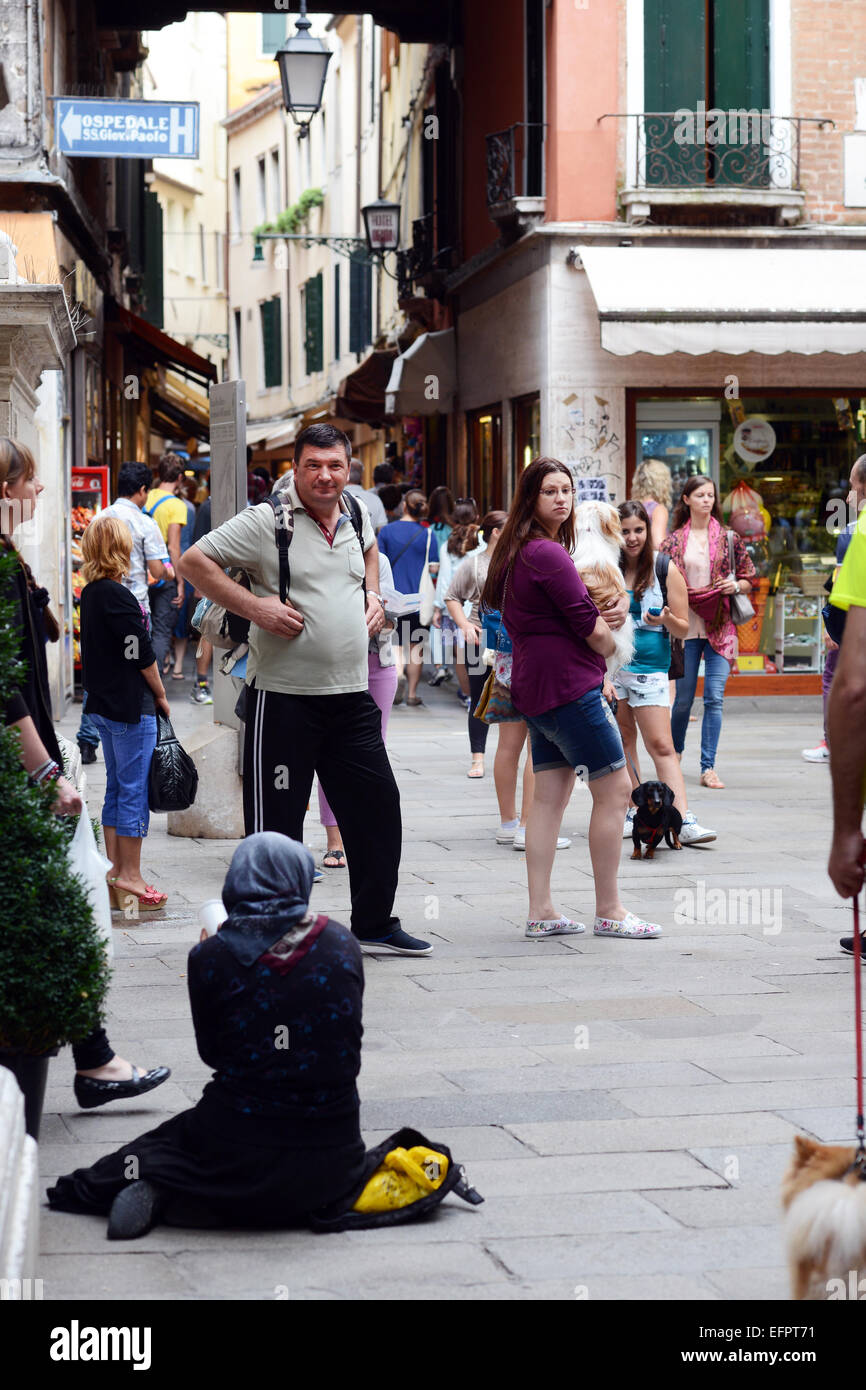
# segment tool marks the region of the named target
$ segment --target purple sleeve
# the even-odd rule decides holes
[[[568,625],[578,637],[584,638],[592,633],[599,615],[599,611],[589,594],[570,557],[557,542],[540,541],[535,545],[527,566],[527,572],[535,582],[541,585]]]

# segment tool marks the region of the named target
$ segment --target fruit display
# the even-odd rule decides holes
[[[84,531],[96,514],[97,509],[93,507],[81,506],[72,507],[71,518],[72,535],[80,538]]]

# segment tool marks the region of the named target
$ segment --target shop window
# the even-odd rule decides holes
[[[307,376],[323,370],[324,363],[323,342],[323,277],[320,273],[306,281],[303,287],[305,333],[305,363]]]
[[[501,410],[498,404],[467,413],[467,430],[469,454],[469,476],[471,480],[470,493],[477,501],[481,515],[493,508],[501,508],[504,502],[501,448]]]
[[[513,460],[511,484],[511,493],[512,497],[520,474],[531,461],[540,454],[540,397],[538,392],[517,398],[512,401],[512,433],[513,445],[512,450]]]
[[[281,300],[278,295],[260,304],[263,372],[262,376],[264,389],[282,386]]]

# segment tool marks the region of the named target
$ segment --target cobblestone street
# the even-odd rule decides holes
[[[835,898],[824,870],[829,829],[829,772],[799,759],[819,731],[817,699],[728,700],[720,764],[728,790],[714,793],[697,787],[697,726],[691,726],[683,767],[698,818],[718,831],[717,842],[633,864],[623,843],[625,900],[665,926],[657,943],[580,938],[526,942],[524,857],[497,844],[491,755],[485,780],[470,783],[464,718],[452,694],[423,687],[426,710],[395,709],[388,740],[403,799],[405,838],[398,907],[408,930],[436,941],[431,959],[366,958],[365,1044],[360,1085],[364,1134],[373,1143],[405,1123],[448,1143],[487,1202],[475,1210],[450,1198],[432,1221],[396,1230],[324,1236],[302,1232],[189,1232],[161,1227],[137,1243],[105,1243],[105,1220],[41,1211],[41,1276],[47,1298],[212,1299],[329,1298],[525,1299],[762,1299],[788,1296],[778,1219],[778,1185],[797,1128],[829,1141],[852,1141],[854,1116],[850,967],[836,941],[850,926],[850,910]],[[170,839],[159,815],[144,850],[145,875],[170,893],[169,911],[118,931],[108,1030],[116,1050],[143,1065],[170,1064],[173,1078],[144,1102],[83,1113],[74,1106],[69,1050],[52,1062],[39,1154],[45,1181],[89,1162],[196,1100],[209,1071],[196,1055],[184,974],[198,902],[217,895],[235,842]],[[564,822],[575,843],[557,856],[555,883],[565,910],[591,923],[592,904],[586,832],[590,796],[578,787]],[[314,905],[347,920],[346,875],[328,873],[314,891]],[[181,738],[212,714],[178,698],[173,711]],[[99,814],[102,760],[89,771],[89,809]],[[306,837],[320,858],[325,836],[311,812]],[[77,706],[63,727],[74,735]]]

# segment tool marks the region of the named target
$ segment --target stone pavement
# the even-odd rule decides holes
[[[850,910],[836,898],[825,872],[829,825],[829,773],[799,759],[820,733],[819,699],[728,700],[719,766],[728,790],[713,793],[698,787],[698,726],[692,724],[683,767],[696,813],[720,833],[717,842],[633,864],[625,842],[622,877],[626,902],[665,926],[665,937],[653,942],[579,938],[525,941],[525,857],[493,842],[497,820],[490,753],[485,780],[469,781],[465,718],[451,691],[422,688],[428,708],[395,710],[388,740],[403,799],[405,834],[398,906],[407,929],[436,941],[432,959],[367,958],[361,1124],[371,1143],[406,1123],[447,1142],[487,1201],[477,1210],[450,1198],[430,1222],[389,1231],[320,1236],[304,1232],[190,1232],[160,1228],[138,1242],[106,1244],[104,1220],[42,1211],[40,1275],[47,1298],[194,1299],[294,1299],[764,1299],[788,1296],[777,1209],[780,1177],[798,1128],[827,1141],[852,1141],[854,1113],[851,963],[838,952],[837,938],[850,929]],[[145,852],[146,874],[172,895],[166,914],[118,928],[108,1030],[117,1051],[141,1064],[168,1063],[173,1078],[144,1101],[79,1112],[73,1099],[71,1054],[66,1050],[52,1063],[39,1156],[45,1181],[91,1161],[196,1100],[209,1073],[195,1051],[184,976],[198,902],[217,895],[234,843],[168,838],[165,817],[156,816]],[[557,855],[555,885],[562,909],[591,923],[593,910],[586,835],[590,795],[577,788],[564,823],[575,844]],[[314,891],[314,904],[348,921],[346,876],[334,871]],[[181,738],[213,714],[188,702],[185,688],[170,691]],[[90,770],[90,810],[99,814],[102,760]],[[306,837],[319,855],[324,842],[313,802]],[[74,735],[77,706],[62,725]]]

